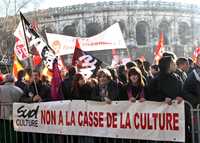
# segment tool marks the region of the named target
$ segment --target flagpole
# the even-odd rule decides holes
[[[30,53],[30,48],[29,50],[28,42],[26,38],[26,34],[24,24],[24,20],[22,19],[21,12],[20,13],[20,17],[22,24],[23,31],[26,45],[28,52],[29,53]],[[30,64],[31,72],[32,74],[33,72],[33,70],[32,65],[30,61],[31,61],[31,58],[29,54],[28,58],[28,63]],[[36,83],[35,79],[33,79],[34,85],[36,92],[37,95],[39,95]]]
[[[46,40],[47,39],[42,38],[44,37],[42,36],[41,35],[38,31],[37,35],[45,42],[48,47],[53,53],[54,55],[55,53],[55,52],[49,45]],[[23,15],[23,19],[27,21],[29,24],[30,25],[31,25],[26,19],[22,13],[20,11],[21,20]],[[35,31],[36,33],[36,30],[32,30]],[[33,29],[32,27],[31,29]]]

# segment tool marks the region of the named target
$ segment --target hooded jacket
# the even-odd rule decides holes
[[[156,77],[152,79],[148,88],[148,94],[147,99],[153,101],[161,101],[159,102],[165,101],[165,98],[171,98],[172,100],[179,96],[182,97],[183,95],[182,93],[183,83],[179,76],[177,74],[173,73],[169,73],[168,71],[171,63],[173,59],[170,57],[163,57],[159,62],[160,73]]]

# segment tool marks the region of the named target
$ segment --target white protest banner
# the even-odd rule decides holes
[[[134,103],[131,103],[127,101],[112,102],[112,104],[107,104],[103,102],[86,101],[75,100],[77,101],[63,101],[40,103],[27,104],[23,103],[14,103],[13,110],[13,119],[14,127],[16,131],[27,132],[33,132],[53,134],[78,135],[89,136],[106,137],[119,138],[138,139],[145,140],[168,141],[185,142],[185,126],[184,107],[184,103],[179,104],[175,103],[171,105],[167,105],[166,103],[158,102],[154,102],[146,101],[142,103],[138,102]]]
[[[73,54],[75,46],[76,40],[76,38],[74,37],[61,35],[59,34],[46,33],[46,34],[48,41],[49,45],[52,47],[56,54],[56,55],[60,55]]]
[[[57,55],[61,55],[72,54],[74,51],[76,40],[77,39],[79,39],[80,46],[83,51],[94,51],[99,50],[118,49],[122,49],[126,48],[126,45],[120,28],[118,23],[116,23],[112,25],[104,31],[94,36],[88,38],[84,38],[67,36],[56,34],[47,33],[47,38],[50,46],[53,48]]]

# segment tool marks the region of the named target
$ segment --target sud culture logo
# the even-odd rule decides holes
[[[16,121],[16,125],[19,126],[25,126],[34,127],[38,127],[38,117],[39,105],[35,108],[29,109],[31,108],[26,108],[25,105],[20,106],[17,110],[17,115],[18,119]]]

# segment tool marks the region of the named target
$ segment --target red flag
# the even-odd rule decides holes
[[[162,56],[164,49],[164,36],[162,32],[161,31],[158,43],[155,50],[154,55],[154,57],[155,55],[154,60],[157,65],[159,61]]]
[[[59,92],[59,88],[62,81],[62,80],[59,68],[58,67],[58,62],[56,58],[53,63],[53,71],[52,69],[53,76],[51,82],[51,96],[52,100],[61,100],[63,99],[63,95],[62,97],[61,92]]]
[[[98,69],[100,66],[102,62],[98,59],[90,54],[82,50],[81,51],[80,45],[78,40],[77,38],[75,48],[72,60],[72,65],[76,66],[79,72],[87,78],[88,78],[94,74],[95,74]]]
[[[33,62],[33,65],[36,66],[41,64],[42,60],[40,56],[38,55],[33,55],[33,60],[32,58]]]
[[[77,66],[78,63],[76,63],[79,57],[83,55],[81,51],[80,51],[81,49],[80,48],[80,45],[78,39],[76,39],[75,49],[74,52],[72,60],[72,64],[73,66]],[[78,51],[79,48],[80,50],[79,49]]]
[[[194,62],[196,62],[196,59],[197,57],[200,53],[200,47],[198,47],[194,50],[193,54],[193,58],[192,56]]]

